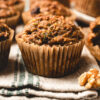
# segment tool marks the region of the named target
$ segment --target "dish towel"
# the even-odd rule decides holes
[[[89,53],[88,49],[85,46],[79,63],[77,66],[79,67],[77,71],[72,74],[61,78],[47,78],[31,74],[32,73],[27,72],[27,71],[23,63],[23,62],[20,51],[17,45],[15,43],[13,46],[12,44],[9,60],[8,67],[3,70],[0,71],[0,100],[3,100],[4,96],[6,99],[6,97],[11,96],[10,99],[8,97],[7,100],[15,100],[16,97],[16,99],[21,100],[28,100],[34,98],[34,100],[36,99],[36,100],[40,99],[38,100],[58,100],[63,99],[67,100],[72,99],[90,99],[90,100],[98,97],[98,92],[95,90],[87,90],[83,87],[78,84],[78,78],[80,75],[82,73],[86,71],[87,71],[92,68],[96,68],[99,69],[99,67],[96,61],[93,56]],[[32,97],[32,98],[29,98],[23,97],[25,99],[21,99],[22,97],[23,96]],[[17,96],[22,96],[18,99],[19,97]],[[5,98],[4,100],[6,100]]]

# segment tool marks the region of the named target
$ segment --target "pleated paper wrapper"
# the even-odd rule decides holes
[[[75,0],[76,4],[75,8],[79,11],[86,14],[91,16],[96,17],[100,15],[100,0],[76,0],[76,2]]]
[[[9,54],[12,41],[13,40],[14,32],[11,28],[10,30],[10,34],[9,39],[5,40],[0,42],[0,69],[6,68],[7,66]]]
[[[21,38],[20,40],[17,34],[16,39],[18,44],[21,51],[24,62],[28,71],[34,74],[47,77],[60,77],[70,73],[74,71],[77,67],[78,66],[76,66],[79,61],[83,47],[84,43],[84,40],[79,41],[79,42],[72,45],[66,46],[58,46],[54,45],[56,46],[43,45],[41,46],[33,44],[35,43],[31,44],[25,43]]]

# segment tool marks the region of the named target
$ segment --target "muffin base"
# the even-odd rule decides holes
[[[77,0],[75,1],[76,5],[75,8],[79,11],[88,15],[95,17],[100,16],[100,1],[98,0],[83,0],[79,1],[81,0]]]
[[[21,39],[18,37],[20,36],[19,33],[16,37],[17,42],[21,51],[24,62],[28,71],[34,74],[47,77],[61,77],[70,73],[76,69],[78,67],[76,66],[79,61],[83,47],[84,43],[84,40],[79,41],[79,42],[72,45],[66,46],[55,46],[43,45],[41,46],[33,44],[35,43],[31,44],[26,43]]]
[[[0,69],[6,68],[7,66],[8,60],[10,49],[11,44],[13,39],[14,33],[14,32],[11,28],[10,30],[10,34],[9,39],[5,40],[0,42]]]

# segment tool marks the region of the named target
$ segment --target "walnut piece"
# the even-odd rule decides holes
[[[96,88],[100,87],[100,73],[97,69],[93,68],[95,69],[91,69],[87,72],[84,72],[78,79],[78,81],[80,85],[81,86],[85,86],[86,89]]]
[[[83,86],[86,84],[87,80],[87,73],[86,72],[82,74],[79,78],[79,83],[82,87]]]

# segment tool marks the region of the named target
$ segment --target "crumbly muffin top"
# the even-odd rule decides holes
[[[83,39],[84,36],[83,35],[79,28],[75,26],[72,22],[67,22],[63,16],[55,16],[49,15],[43,16],[45,15],[42,15],[34,17],[27,25],[26,25],[22,34],[20,37],[22,39],[24,40],[22,41],[26,41],[25,42],[30,44],[33,43],[40,45],[46,44],[51,45],[70,45],[74,43],[78,42],[82,39]]]
[[[45,1],[40,0],[39,2],[34,2],[33,6],[31,6],[31,15],[35,16],[33,15],[41,13],[45,14],[49,14],[61,16],[68,17],[72,15],[71,11],[63,5],[56,1],[43,0]],[[44,2],[45,2],[45,3],[44,4]]]
[[[15,10],[13,8],[9,7],[3,7],[5,8],[0,7],[0,19],[6,18],[16,15],[17,11],[16,13]]]
[[[91,34],[90,33],[91,37],[91,40],[94,46],[95,45],[100,45],[100,17],[98,17],[95,21],[90,24]]]
[[[9,35],[10,35],[10,31],[8,26],[5,24],[0,24],[0,41],[4,41],[4,40],[8,39]]]

